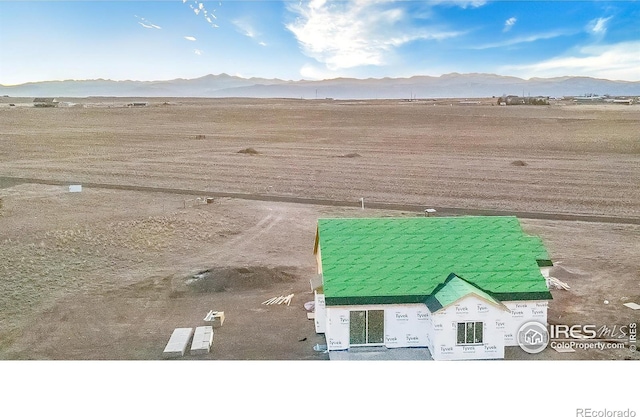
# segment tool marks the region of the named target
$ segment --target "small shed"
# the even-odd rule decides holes
[[[361,347],[428,347],[434,359],[498,359],[504,357],[504,347],[517,345],[517,331],[524,323],[534,320],[546,325],[548,301],[551,297],[544,275],[552,263],[539,237],[525,235],[516,217],[436,217],[357,219],[318,219],[314,253],[322,283],[315,288],[315,310],[316,332],[325,334],[328,350],[346,350]]]

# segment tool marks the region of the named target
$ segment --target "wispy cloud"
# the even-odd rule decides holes
[[[242,20],[234,20],[232,22],[239,32],[246,36],[250,38],[255,38],[258,34],[250,23],[246,21]]]
[[[433,5],[436,4],[442,4],[455,6],[460,7],[464,9],[469,8],[477,8],[482,6],[486,4],[488,0],[430,0],[429,3]]]
[[[161,27],[150,22],[146,19],[144,17],[140,17],[136,15],[133,16],[138,19],[138,24],[145,28],[150,29],[162,29]]]
[[[607,45],[591,45],[582,47],[570,54],[553,58],[537,63],[525,65],[505,66],[501,70],[511,73],[515,72],[526,77],[550,77],[572,75],[592,76],[601,78],[640,81],[640,53],[640,41],[630,41]]]
[[[501,48],[516,45],[518,44],[535,42],[541,40],[545,40],[554,38],[562,36],[566,36],[571,34],[570,32],[558,31],[549,32],[534,34],[528,36],[518,37],[502,41],[475,46],[471,46],[470,49],[481,50],[495,48]]]
[[[194,49],[194,54],[199,55],[199,56],[203,54],[203,51],[199,49]]]
[[[388,0],[356,0],[348,2],[329,2],[325,0],[313,0],[309,2],[288,3],[288,10],[298,17],[286,25],[287,29],[294,34],[305,55],[311,57],[324,64],[331,70],[336,70],[368,65],[385,65],[389,56],[395,49],[412,41],[432,39],[439,40],[460,35],[461,32],[439,30],[413,26],[409,15],[406,10],[407,3]]]
[[[598,36],[602,36],[606,34],[607,30],[607,25],[610,20],[613,17],[603,17],[591,20],[587,26],[587,31],[594,35]]]
[[[504,24],[503,32],[508,32],[514,26],[517,21],[517,19],[516,17],[512,17],[508,19],[507,19]]]
[[[197,39],[195,37],[191,36],[184,36],[184,39],[191,41],[196,41]]]
[[[236,28],[239,33],[256,41],[259,45],[263,46],[267,46],[266,42],[260,39],[263,35],[255,29],[254,25],[247,20],[241,19],[237,19],[232,21],[233,24]]]

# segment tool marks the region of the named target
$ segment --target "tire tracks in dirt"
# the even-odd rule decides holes
[[[273,213],[270,213],[265,216],[257,223],[225,243],[214,252],[219,256],[224,256],[227,261],[235,260],[241,252],[237,249],[242,249],[247,247],[251,243],[262,236],[282,220],[282,216],[278,214],[275,217]]]
[[[80,183],[87,188],[108,189],[128,191],[151,192],[185,195],[203,195],[220,198],[231,198],[257,201],[278,202],[324,206],[347,207],[360,207],[360,201],[354,201],[323,199],[289,196],[226,192],[183,189],[160,187],[139,186],[115,184],[56,180],[14,177],[0,177],[0,184],[5,183],[16,185],[23,183],[63,186]],[[454,216],[464,215],[501,216],[515,216],[519,218],[529,219],[563,221],[577,221],[601,223],[611,223],[640,225],[640,218],[582,214],[499,210],[431,206],[438,214]],[[422,205],[380,202],[365,202],[366,208],[396,211],[405,211],[421,213],[426,207]]]

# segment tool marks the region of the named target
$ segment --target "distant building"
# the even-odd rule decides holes
[[[507,95],[499,98],[497,103],[500,105],[549,105],[549,97],[538,96],[534,97],[527,97],[511,95]]]
[[[147,102],[132,102],[127,104],[127,107],[147,107],[149,103]]]
[[[605,98],[602,96],[595,94],[591,93],[580,96],[574,96],[573,99],[574,102],[580,103],[603,102]]]
[[[58,101],[54,98],[36,98],[33,100],[34,106],[35,107],[57,107],[58,105]]]

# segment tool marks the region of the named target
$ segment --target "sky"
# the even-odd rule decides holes
[[[322,0],[257,0],[203,1],[181,0],[147,1],[22,1],[0,0],[0,85],[14,85],[28,82],[71,79],[154,80],[186,79],[222,73],[244,77],[278,78],[288,80],[312,80],[345,77],[361,78],[408,77],[419,75],[437,76],[450,73],[489,73],[527,78],[538,77],[585,76],[615,80],[640,81],[640,0],[597,1],[461,0],[358,0],[344,1]]]

